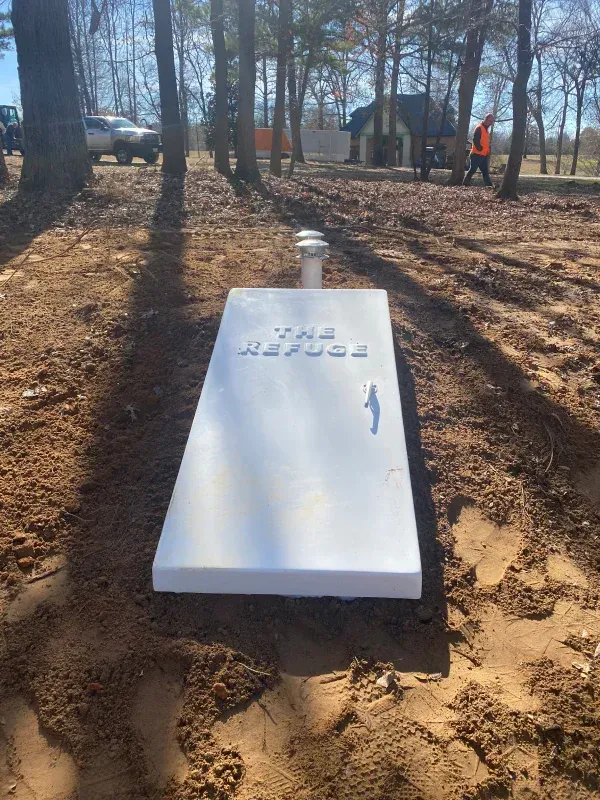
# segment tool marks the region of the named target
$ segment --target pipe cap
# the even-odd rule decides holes
[[[306,239],[296,243],[295,246],[300,249],[300,257],[311,257],[328,258],[327,251],[329,244],[321,239],[317,240],[311,239]]]
[[[296,238],[300,241],[307,240],[321,240],[324,238],[324,234],[320,232],[313,230],[302,230],[296,234]]]

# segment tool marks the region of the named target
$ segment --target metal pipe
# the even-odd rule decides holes
[[[301,280],[302,288],[307,289],[322,289],[322,270],[323,260],[328,258],[327,251],[328,243],[320,239],[303,239],[295,245],[300,249],[301,271]]]

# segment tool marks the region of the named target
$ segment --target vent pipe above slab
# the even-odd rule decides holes
[[[329,257],[327,254],[328,244],[322,238],[318,239],[305,238],[296,244],[300,251],[301,271],[301,283],[303,289],[322,289],[322,272],[323,260]]]

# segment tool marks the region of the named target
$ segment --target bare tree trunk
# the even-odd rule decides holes
[[[301,122],[302,119],[303,111],[310,73],[312,69],[314,60],[314,56],[311,44],[311,48],[307,53],[302,74],[302,78],[300,88],[298,95],[299,116]]]
[[[376,50],[375,79],[375,106],[373,123],[374,127],[373,144],[373,166],[383,166],[384,162],[383,133],[383,122],[386,60],[387,28],[387,0],[383,0],[383,2],[379,2],[378,13],[378,24]]]
[[[238,140],[237,160],[235,173],[236,177],[247,182],[256,182],[260,180],[256,157],[254,112],[256,75],[255,44],[255,0],[239,0],[239,20],[238,24],[239,38],[239,93],[237,126]]]
[[[267,62],[267,57],[264,52],[262,55],[262,74],[263,96],[263,124],[264,128],[269,128],[269,117],[268,94],[268,85]]]
[[[135,28],[136,16],[136,4],[135,0],[132,0],[131,5],[131,19],[132,41],[132,63],[131,67],[132,75],[133,101],[133,121],[137,124],[138,122],[137,105],[137,88],[136,65],[136,32]]]
[[[97,113],[97,82],[95,58],[95,42],[94,38],[89,36],[88,31],[88,21],[85,12],[84,0],[79,0],[81,7],[81,15],[83,35],[84,49],[86,60],[86,65],[90,95],[91,111],[92,114]],[[91,40],[91,48],[90,45],[90,38]]]
[[[542,86],[543,76],[541,52],[538,48],[535,54],[535,58],[537,65],[537,84],[535,88],[535,106],[531,104],[531,111],[538,129],[540,156],[540,174],[548,174],[547,166],[546,145],[545,128],[543,118],[542,102],[543,96]]]
[[[189,157],[189,124],[187,108],[188,104],[187,99],[187,90],[185,76],[184,39],[185,35],[183,25],[183,21],[180,24],[180,35],[179,76],[179,102],[184,138],[184,148],[186,157]]]
[[[270,163],[270,173],[281,178],[281,159],[282,139],[285,117],[286,62],[287,64],[291,5],[290,0],[279,0],[278,40],[276,86],[275,105],[273,119],[273,128]]]
[[[131,38],[129,31],[128,20],[125,16],[125,30],[124,34],[125,46],[125,64],[127,88],[128,108],[128,116],[131,120],[133,109],[131,79],[130,61],[129,50]]]
[[[517,70],[513,86],[512,96],[513,106],[513,120],[511,146],[507,164],[498,196],[507,199],[517,200],[517,186],[525,145],[527,121],[528,115],[527,86],[532,66],[531,35],[532,0],[519,0],[518,19],[518,35]]]
[[[229,131],[228,108],[227,59],[224,32],[224,16],[223,0],[211,0],[211,27],[215,65],[215,100],[216,108],[214,165],[216,170],[223,175],[229,176],[231,172],[229,161]]]
[[[575,86],[576,94],[576,101],[577,105],[576,110],[576,126],[574,142],[572,165],[571,164],[570,175],[575,176],[577,171],[578,160],[580,145],[580,140],[582,117],[584,96],[585,94],[585,81],[578,85]]]
[[[171,10],[169,0],[153,0],[153,5],[155,28],[155,49],[159,82],[163,148],[163,158],[162,171],[171,175],[184,175],[187,170],[184,145],[184,137],[179,108],[174,56]]]
[[[492,9],[494,0],[471,0],[469,26],[466,36],[465,52],[461,67],[461,74],[458,92],[458,115],[456,131],[454,158],[450,185],[461,185],[464,179],[465,159],[475,89],[478,80],[483,50],[487,33],[488,19]]]
[[[421,180],[427,180],[428,176],[427,159],[427,140],[429,123],[430,100],[432,71],[433,63],[433,30],[434,20],[435,0],[430,0],[429,11],[428,36],[427,53],[427,67],[425,91],[425,96],[423,112],[421,146],[421,159],[420,176]]]
[[[538,131],[540,163],[540,174],[548,175],[547,160],[546,141],[545,128],[542,114],[537,112],[534,116]]]
[[[92,51],[93,79],[94,107],[95,113],[98,114],[98,74],[96,54],[96,37],[91,35]]]
[[[23,111],[23,127],[26,132],[26,147],[20,182],[21,190],[72,191],[81,189],[93,175],[78,101],[76,81],[70,44],[67,0],[12,0],[12,21],[16,44]]]
[[[564,93],[564,99],[557,141],[557,151],[554,174],[560,175],[563,145],[565,124],[568,110],[568,106],[569,94],[565,86],[563,89]]]
[[[396,21],[394,32],[394,40],[392,58],[392,67],[390,89],[389,120],[387,156],[387,164],[392,167],[397,166],[397,101],[399,77],[400,59],[401,33],[403,22],[405,6],[405,0],[399,0],[397,8]]]
[[[83,60],[82,41],[82,23],[79,17],[79,9],[76,5],[75,10],[76,14],[75,19],[69,13],[70,30],[76,65],[76,74],[81,94],[83,111],[88,115],[92,115],[91,99],[88,88],[86,74]]]
[[[118,96],[118,92],[116,80],[116,67],[114,61],[114,56],[112,46],[112,32],[110,20],[107,10],[105,17],[106,21],[107,43],[113,93],[114,106],[115,114],[120,115]]]
[[[189,157],[190,152],[189,135],[188,99],[188,93],[184,78],[184,80],[181,101],[181,115],[184,138],[184,149],[186,157]]]
[[[112,20],[112,39],[114,46],[114,56],[113,60],[114,70],[114,78],[116,90],[116,114],[123,115],[123,104],[121,83],[119,74],[118,63],[118,44],[119,38],[117,33],[116,20],[117,14],[115,10],[116,6],[114,0],[111,4],[111,16],[109,19],[109,27]]]
[[[305,163],[301,139],[301,132],[300,121],[301,117],[297,94],[297,86],[295,60],[293,52],[293,34],[290,33],[290,43],[288,51],[288,73],[287,77],[288,87],[288,98],[290,125],[292,137],[292,163],[289,165],[292,171],[294,163]]]
[[[180,5],[177,9],[172,12],[172,20],[175,24],[176,36],[175,35],[178,61],[178,79],[179,105],[183,130],[185,155],[189,158],[189,130],[188,107],[188,94],[185,73],[186,33],[186,28],[187,20],[183,9]]]

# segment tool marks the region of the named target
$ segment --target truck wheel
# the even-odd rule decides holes
[[[101,153],[92,153],[90,154],[91,160],[95,163],[99,163],[101,159],[102,155]]]
[[[144,157],[145,162],[152,165],[157,163],[159,158],[159,154],[155,153],[152,153],[145,156]]]
[[[115,147],[114,153],[118,163],[124,165],[128,165],[132,163],[133,157],[128,148],[126,144],[122,143],[118,143]]]

